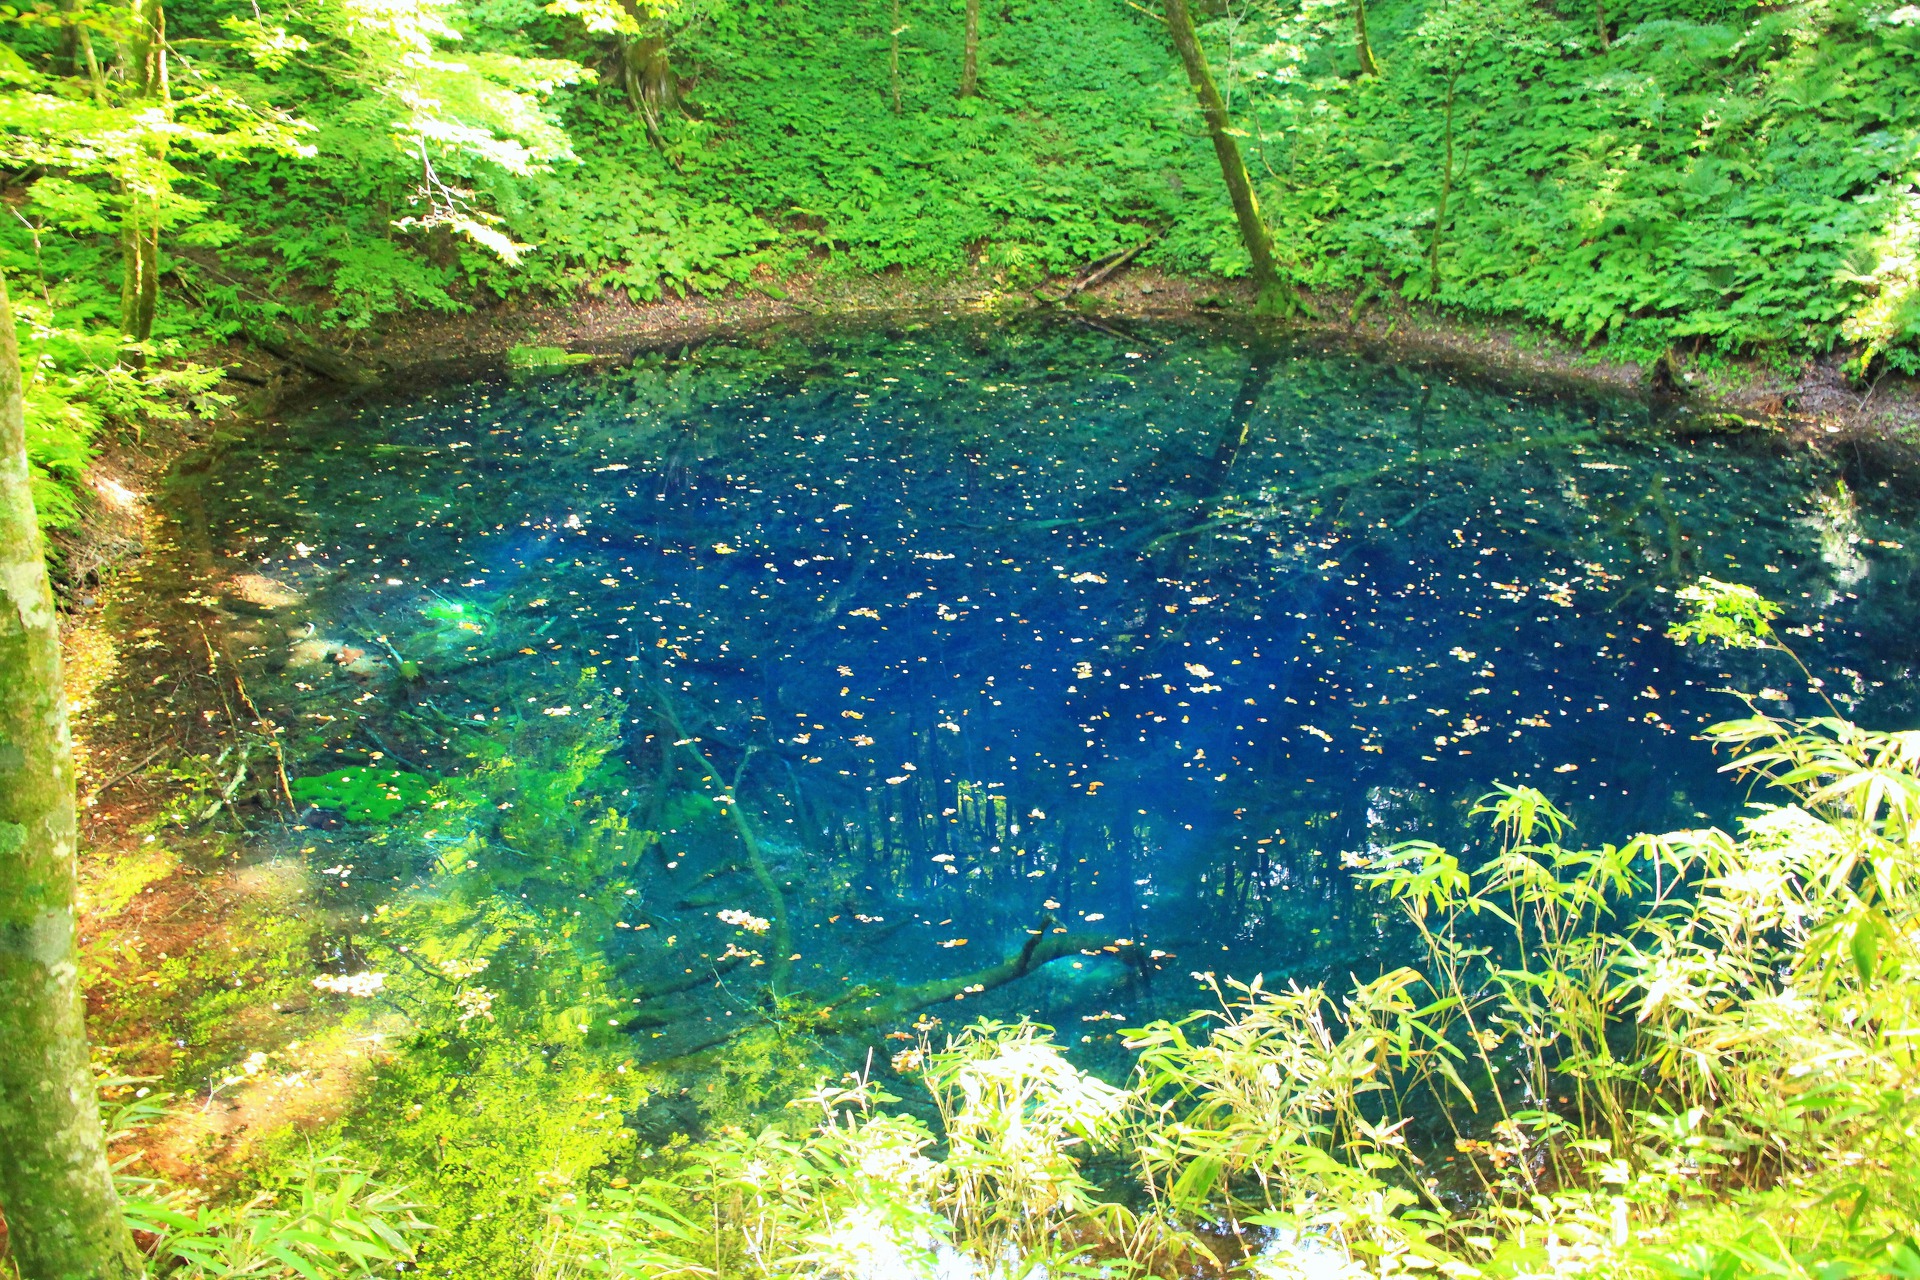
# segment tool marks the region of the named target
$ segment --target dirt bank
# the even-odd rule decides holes
[[[368,379],[392,378],[429,365],[498,359],[517,344],[604,352],[754,329],[803,317],[854,317],[909,313],[967,312],[1010,315],[1041,309],[1064,311],[1094,323],[1183,319],[1244,313],[1252,300],[1240,282],[1166,275],[1152,269],[1125,267],[1085,285],[1066,277],[1023,288],[979,274],[925,281],[896,275],[798,279],[780,299],[763,293],[636,303],[618,292],[565,303],[516,300],[457,316],[410,316],[406,324],[338,355]],[[1752,360],[1727,360],[1707,351],[1677,352],[1664,368],[1614,359],[1605,347],[1581,347],[1543,329],[1468,318],[1387,298],[1359,299],[1350,294],[1321,294],[1306,298],[1306,313],[1274,325],[1411,359],[1467,366],[1485,375],[1535,384],[1664,397],[1703,413],[1730,413],[1816,442],[1901,441],[1920,432],[1920,381],[1891,374],[1862,387],[1845,376],[1841,353],[1780,367]],[[223,354],[253,388],[281,393],[322,380],[309,368],[255,348]]]

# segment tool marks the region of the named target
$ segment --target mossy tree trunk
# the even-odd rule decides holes
[[[1229,116],[1199,44],[1186,0],[1166,0],[1166,19],[1172,39],[1199,100],[1251,262],[1250,275],[1256,291],[1256,311],[1265,314],[1289,313],[1296,307],[1291,287],[1279,277],[1271,237],[1263,220],[1250,178],[1231,128]]]
[[[1366,5],[1365,0],[1354,0],[1357,45],[1360,73],[1363,77],[1377,77],[1380,73],[1380,68],[1371,48],[1368,31]]]
[[[76,881],[75,783],[70,739],[61,687],[58,627],[31,495],[23,425],[23,389],[12,311],[0,282],[0,1209],[7,1221],[12,1259],[26,1280],[117,1280],[144,1274],[111,1181],[85,1032],[75,939]]]
[[[899,63],[900,37],[906,27],[902,24],[900,0],[892,0],[889,33],[889,62],[892,109],[895,115],[900,115],[902,108],[902,93]]]
[[[121,301],[121,332],[131,345],[122,353],[122,363],[138,369],[146,362],[142,345],[150,338],[157,305],[159,239],[163,200],[161,175],[165,165],[164,155],[155,147],[148,181],[122,181],[125,208],[120,236],[123,262]],[[160,0],[135,0],[131,10],[124,79],[132,96],[140,100],[156,99],[171,109],[164,8]]]
[[[672,69],[668,43],[663,35],[640,35],[624,40],[622,46],[622,83],[632,106],[642,117],[649,134],[657,141],[667,113],[679,108],[679,81]]]
[[[962,70],[958,94],[962,98],[978,96],[978,60],[980,13],[980,0],[965,0],[965,22]]]
[[[1440,286],[1440,252],[1452,189],[1454,172],[1454,119],[1458,71],[1450,71],[1447,76],[1443,121],[1443,159],[1441,180],[1430,244],[1429,281],[1428,292],[1430,296],[1438,293]]]

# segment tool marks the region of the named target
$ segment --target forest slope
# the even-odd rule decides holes
[[[127,244],[156,242],[144,278],[156,356],[305,329],[340,345],[409,311],[457,312],[523,294],[780,292],[795,273],[977,273],[1011,290],[1144,242],[1140,263],[1183,274],[1242,275],[1247,256],[1159,15],[1124,0],[1003,0],[980,13],[979,95],[959,97],[965,23],[960,3],[706,0],[663,11],[529,0],[421,0],[380,15],[351,0],[277,13],[221,0],[184,0],[163,15],[173,74],[160,94],[128,70],[133,10],[75,8],[10,27],[11,88],[0,116],[12,157],[0,259],[24,302],[37,369],[30,426],[48,519],[72,519],[71,484],[101,423],[219,405],[211,374],[160,361],[157,374],[116,370]],[[1856,366],[1912,367],[1919,10],[1844,0],[1760,9],[1713,0],[1655,0],[1618,7],[1392,0],[1368,14],[1379,75],[1361,75],[1352,3],[1258,1],[1203,13],[1203,41],[1221,80],[1285,268],[1303,285],[1548,325],[1628,360],[1757,353],[1784,366],[1844,343]]]

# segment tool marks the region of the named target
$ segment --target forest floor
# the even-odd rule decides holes
[[[81,944],[88,976],[88,1020],[98,1054],[123,1076],[166,1082],[176,1091],[171,1115],[136,1141],[146,1158],[133,1171],[211,1190],[241,1175],[257,1140],[289,1125],[322,1125],[350,1104],[368,1069],[382,1056],[385,1027],[348,1032],[310,991],[290,1000],[273,973],[303,953],[313,914],[311,872],[287,847],[287,829],[270,813],[236,808],[215,825],[195,820],[213,795],[250,766],[255,779],[274,776],[270,756],[236,763],[229,750],[244,732],[261,728],[221,626],[211,625],[206,604],[233,593],[233,572],[213,560],[188,518],[179,520],[148,499],[177,459],[206,442],[207,428],[163,424],[103,450],[88,477],[98,498],[78,539],[63,540],[70,567],[86,568],[91,585],[69,601],[64,630],[65,682],[74,727],[82,840]],[[276,1043],[292,1042],[271,1073],[254,1078],[227,1049],[254,1039],[271,1022]],[[213,777],[203,776],[201,760],[218,760]],[[190,802],[196,813],[173,819]]]
[[[292,852],[285,829],[259,813],[227,815],[228,830],[168,820],[188,795],[205,805],[236,768],[223,750],[261,727],[237,670],[201,605],[246,595],[231,569],[215,562],[191,523],[148,500],[174,464],[214,435],[277,416],[339,388],[296,362],[250,347],[210,353],[235,369],[242,403],[228,422],[167,424],[103,447],[88,477],[97,499],[77,534],[63,537],[67,679],[75,726],[83,831],[83,943],[89,964],[89,1022],[106,1058],[123,1074],[198,1082],[191,1104],[142,1139],[148,1172],[212,1188],[241,1176],[258,1141],[276,1130],[325,1124],[347,1107],[398,1026],[350,1035],[316,1002],[291,999],[268,975],[292,954],[315,911],[310,872]],[[977,278],[925,285],[886,276],[811,281],[786,301],[760,294],[635,305],[620,297],[572,305],[512,303],[449,318],[412,317],[391,334],[344,353],[379,380],[404,380],[413,369],[497,365],[516,344],[611,353],[806,320],[908,314],[1020,314],[1042,306],[1031,291]],[[1514,327],[1469,323],[1396,305],[1354,309],[1351,298],[1319,297],[1294,328],[1304,336],[1533,385],[1649,395],[1648,370]],[[1782,371],[1751,364],[1681,367],[1681,397],[1705,413],[1732,413],[1821,446],[1907,439],[1920,423],[1920,383],[1889,378],[1862,394],[1828,362]],[[1058,310],[1096,328],[1233,313],[1246,302],[1234,285],[1128,270],[1082,290]],[[266,1021],[298,1029],[286,1059],[256,1079],[220,1055]],[[213,778],[190,776],[194,759],[218,759]],[[1041,291],[1056,297],[1074,281],[1053,281]],[[255,783],[271,760],[254,758]]]

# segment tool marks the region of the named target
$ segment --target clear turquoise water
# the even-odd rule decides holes
[[[793,912],[794,984],[817,992],[969,972],[1014,954],[1032,929],[1066,927],[1107,941],[941,1013],[1035,1014],[1104,1043],[1121,1021],[1189,1007],[1195,970],[1308,979],[1376,967],[1401,947],[1389,914],[1352,888],[1340,854],[1415,836],[1466,844],[1465,809],[1495,781],[1534,783],[1564,804],[1588,841],[1734,818],[1744,800],[1696,733],[1742,710],[1724,689],[1765,690],[1775,710],[1821,711],[1783,659],[1682,650],[1664,638],[1674,590],[1704,572],[1751,585],[1785,604],[1793,643],[1845,711],[1881,728],[1914,724],[1913,490],[1902,477],[1758,436],[1689,435],[1633,403],[1519,392],[1469,377],[1215,327],[1145,327],[1125,335],[1066,322],[1001,327],[956,321],[720,340],[541,381],[482,380],[331,403],[231,446],[182,481],[233,562],[306,594],[294,623],[259,640],[254,681],[303,724],[299,769],[317,773],[388,750],[451,778],[515,733],[601,745],[535,804],[623,814],[618,857],[565,859],[499,879],[499,892],[622,901],[585,939],[642,991],[710,968],[741,935],[715,911],[768,909],[711,797],[736,791]],[[752,968],[688,993],[672,1018],[628,1029],[663,1054],[752,1002]],[[481,835],[505,868],[529,860],[504,825]],[[364,650],[351,664],[312,660],[325,643]],[[680,737],[696,738],[720,777],[691,766]]]

